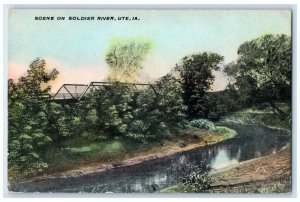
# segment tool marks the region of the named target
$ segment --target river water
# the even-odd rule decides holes
[[[36,191],[41,192],[86,192],[105,193],[110,192],[119,193],[146,192],[146,193],[158,191],[174,184],[176,180],[181,175],[180,171],[183,166],[190,164],[197,165],[204,161],[214,169],[220,168],[226,166],[239,162],[267,155],[277,151],[287,144],[290,138],[287,136],[285,131],[266,128],[266,127],[254,125],[236,125],[232,124],[227,126],[236,130],[238,134],[235,138],[225,141],[221,143],[203,148],[193,149],[193,150],[161,159],[156,159],[137,165],[125,167],[121,167],[108,170],[102,173],[85,175],[86,176],[51,179],[23,184],[14,185],[10,188],[15,191],[30,192]]]

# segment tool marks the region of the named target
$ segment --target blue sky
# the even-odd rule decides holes
[[[9,32],[8,36],[9,52],[9,71],[11,78],[22,73],[36,57],[44,57],[51,67],[56,67],[61,73],[61,77],[57,85],[68,82],[89,82],[89,80],[101,80],[106,76],[107,66],[104,59],[105,52],[112,37],[121,37],[125,38],[142,37],[151,39],[153,43],[153,49],[143,65],[143,72],[151,77],[157,77],[165,74],[186,55],[206,51],[215,52],[225,57],[225,63],[237,59],[237,48],[244,42],[261,36],[265,34],[282,34],[291,35],[291,13],[287,10],[163,10],[68,10],[51,10],[41,9],[29,10],[15,9],[9,11]],[[112,16],[116,17],[121,16],[138,17],[140,21],[71,21],[67,20],[61,21],[34,21],[35,16],[63,16],[67,18],[71,16]]]

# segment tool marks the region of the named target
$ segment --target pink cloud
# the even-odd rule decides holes
[[[51,69],[56,68],[59,72],[59,74],[55,81],[52,81],[48,84],[52,86],[52,88],[51,92],[54,93],[64,84],[66,83],[83,84],[88,84],[92,81],[101,81],[106,78],[107,74],[107,69],[102,69],[98,66],[94,65],[89,65],[82,67],[72,68],[69,66],[60,61],[53,59],[46,59],[47,64],[47,68],[46,69],[50,71]],[[19,77],[26,75],[26,72],[28,68],[28,65],[13,63],[15,62],[11,62],[10,64],[9,62],[8,74],[8,78],[13,79],[16,81]]]
[[[27,70],[27,69],[26,65],[19,64],[13,63],[12,62],[8,64],[8,78],[11,79],[15,80],[15,81],[20,77],[25,75]]]
[[[218,71],[213,71],[213,74],[215,77],[214,83],[213,83],[211,91],[218,91],[225,90],[226,87],[228,83],[228,79],[227,78],[223,73],[224,72]]]

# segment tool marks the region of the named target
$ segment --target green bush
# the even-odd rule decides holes
[[[213,122],[210,121],[206,119],[196,119],[191,121],[190,120],[190,125],[194,127],[197,127],[198,128],[207,130],[212,131],[216,130],[216,128]]]
[[[227,139],[228,138],[232,138],[236,136],[237,134],[238,133],[234,130],[226,127],[220,126],[216,126],[216,129],[213,131],[217,134],[221,135]]]
[[[47,130],[49,134],[51,134],[52,139],[55,141],[59,141],[63,138],[65,138],[73,136],[78,135],[80,130],[82,126],[81,120],[77,111],[78,105],[77,107],[75,103],[70,106],[69,104],[60,104],[53,102],[49,102],[47,106],[47,110],[46,112],[48,121]]]

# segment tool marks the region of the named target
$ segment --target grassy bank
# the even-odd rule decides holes
[[[269,107],[263,108],[263,109],[255,107],[244,109],[224,116],[220,121],[221,122],[229,123],[250,124],[256,124],[263,125],[270,128],[289,130],[291,130],[291,116],[281,117],[277,114]],[[289,114],[291,113],[291,109],[289,104],[287,103],[280,103],[278,104],[277,104],[280,109],[286,113]]]
[[[235,136],[236,132],[234,130],[223,127],[218,127],[213,131],[209,131],[193,127],[189,127],[186,129],[181,131],[180,134],[174,137],[160,142],[156,142],[146,145],[128,140],[129,139],[119,139],[107,140],[99,142],[92,142],[80,137],[78,137],[47,149],[46,158],[50,165],[46,172],[41,176],[37,176],[34,178],[41,178],[65,176],[72,176],[85,173],[89,173],[103,169],[131,165],[156,158],[160,158],[196,148],[214,144]]]

